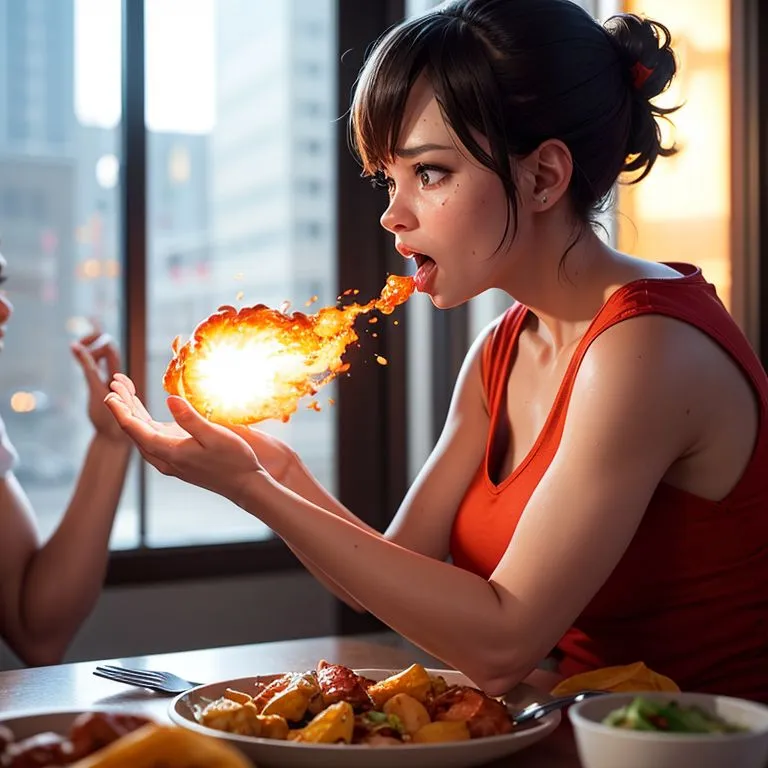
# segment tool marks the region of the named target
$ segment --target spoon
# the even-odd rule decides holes
[[[515,712],[508,708],[510,716],[516,725],[536,720],[552,712],[579,702],[585,699],[606,694],[609,691],[595,690],[583,690],[576,693],[554,698],[543,703],[534,702],[523,709]]]

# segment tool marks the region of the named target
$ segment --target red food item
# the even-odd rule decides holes
[[[466,686],[453,686],[435,698],[432,705],[434,720],[466,721],[471,738],[499,735],[508,733],[513,729],[513,724],[505,706],[500,702],[489,697],[477,689]]]
[[[8,768],[46,768],[50,766],[64,766],[74,761],[68,740],[58,734],[50,732],[45,732],[22,740],[8,744],[4,753],[2,765]]]
[[[119,713],[90,712],[79,715],[72,724],[70,731],[71,749],[75,759],[79,759],[96,751],[110,744],[125,735],[151,722],[149,718],[134,715]]]
[[[326,707],[343,700],[349,703],[356,709],[370,709],[373,705],[367,691],[366,680],[347,667],[336,664],[331,664],[325,661],[320,661],[317,668],[317,680],[322,694],[323,702]]]

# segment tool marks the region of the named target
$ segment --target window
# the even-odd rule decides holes
[[[8,54],[0,75],[0,239],[9,265],[7,291],[15,307],[6,338],[0,382],[0,413],[21,457],[17,473],[37,512],[43,536],[53,529],[65,507],[92,430],[86,414],[82,374],[69,352],[69,342],[89,331],[92,317],[118,339],[121,334],[120,298],[122,293],[119,245],[118,203],[115,174],[119,155],[116,112],[102,109],[120,89],[119,67],[121,44],[120,5],[112,0],[64,0],[52,3],[8,3],[7,13],[0,14],[0,48]],[[136,546],[136,485],[132,476],[126,487],[114,537],[115,547]],[[112,177],[100,171],[100,158],[108,154],[113,160]]]
[[[276,307],[286,300],[299,310],[311,296],[306,287],[310,283],[320,302],[333,303],[337,294],[334,229],[330,225],[336,213],[332,186],[313,186],[312,219],[307,219],[306,201],[289,193],[307,178],[332,179],[335,166],[333,123],[325,117],[335,113],[335,2],[331,0],[291,0],[273,4],[267,12],[263,3],[228,0],[146,0],[146,112],[148,140],[147,355],[148,400],[153,413],[166,414],[161,380],[170,356],[170,343],[177,334],[186,339],[197,324],[220,305],[264,303]],[[157,546],[268,538],[270,530],[223,499],[147,469],[147,544]],[[264,424],[264,429],[290,442],[326,487],[335,488],[335,410],[326,405],[330,390],[320,395],[321,413],[306,411],[304,402],[288,424]],[[300,65],[309,45],[319,72]],[[301,119],[301,138],[294,143],[292,125]],[[302,97],[311,89],[312,101]]]

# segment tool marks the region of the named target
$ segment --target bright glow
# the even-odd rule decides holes
[[[225,406],[229,410],[247,411],[253,405],[276,397],[281,382],[294,381],[307,376],[307,361],[305,355],[290,352],[275,339],[253,336],[241,345],[232,340],[220,342],[213,347],[205,358],[200,359],[196,367],[196,374],[199,378],[199,385],[214,406]]]
[[[214,0],[134,0],[145,3],[146,87],[147,127],[154,131],[175,131],[187,133],[208,133],[215,124],[215,109]],[[75,112],[81,124],[113,128],[120,122],[122,83],[122,33],[121,0],[75,0]]]
[[[97,181],[100,186],[105,189],[111,189],[115,187],[118,181],[119,175],[119,162],[117,158],[114,154],[108,154],[100,157],[96,164],[95,172]]]

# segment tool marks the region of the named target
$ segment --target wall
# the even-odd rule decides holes
[[[108,589],[104,591],[95,609],[71,646],[65,661],[103,659],[206,647],[214,647],[293,638],[335,634],[335,599],[311,577],[302,571],[274,575]],[[21,666],[16,658],[0,642],[0,670]]]

